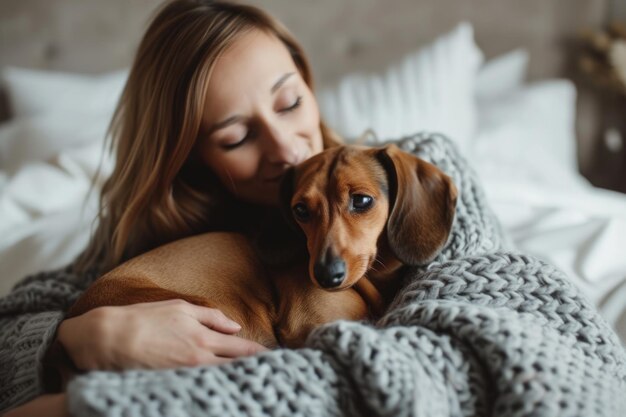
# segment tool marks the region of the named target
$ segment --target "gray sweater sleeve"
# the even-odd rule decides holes
[[[95,269],[81,276],[75,274],[70,266],[62,269],[38,274],[28,277],[16,285],[12,292],[0,299],[0,410],[6,410],[33,398],[43,392],[43,378],[42,359],[55,337],[57,327],[63,319],[65,312],[97,274]]]

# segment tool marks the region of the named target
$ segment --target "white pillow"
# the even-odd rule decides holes
[[[576,89],[569,80],[548,80],[533,83],[480,103],[479,130],[471,151],[475,167],[484,178],[495,177],[509,179],[513,181],[522,180],[559,187],[580,185],[580,178],[577,167],[575,125]]]
[[[476,112],[474,100],[474,90],[476,74],[482,62],[483,57],[473,38],[473,29],[470,23],[462,23],[453,30],[422,49],[405,57],[402,61],[391,65],[384,74],[376,75],[351,74],[342,79],[335,88],[322,90],[318,94],[321,113],[328,124],[349,141],[357,138],[371,128],[380,140],[396,138],[423,130],[440,132],[449,136],[463,149],[467,148],[476,128]]]
[[[516,89],[522,87],[525,81],[528,72],[529,54],[527,50],[521,48],[506,53],[489,60],[482,67],[477,74],[476,87],[476,97],[479,107],[481,102],[497,99],[500,96],[512,93]]]
[[[128,70],[122,70],[95,76],[19,68],[7,67],[2,70],[1,74],[2,82],[8,94],[12,116],[16,119],[51,112],[70,112],[76,115],[84,114],[97,113],[114,109],[127,78]]]
[[[67,149],[85,146],[92,142],[102,143],[113,113],[127,79],[128,71],[122,70],[100,75],[87,75],[8,67],[0,73],[8,95],[13,118],[0,127],[0,169],[10,176],[26,164],[46,161]]]
[[[578,173],[575,130],[576,90],[572,83],[566,80],[554,79],[529,84],[525,83],[529,60],[529,53],[523,49],[517,49],[494,58],[485,63],[477,75],[476,88],[476,97],[478,113],[478,131],[469,153],[474,160],[474,165],[486,180],[490,178],[506,178],[510,181],[521,180],[560,187],[581,185],[581,177]]]
[[[31,116],[12,119],[0,126],[0,171],[4,171],[8,175],[13,175],[22,167],[28,164],[36,162],[47,161],[59,154],[64,150],[83,146],[93,142],[103,143],[113,110],[113,108],[98,111],[88,112],[78,115],[73,112],[52,111]]]

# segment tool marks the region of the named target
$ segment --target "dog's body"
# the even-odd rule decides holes
[[[303,232],[306,238],[309,260],[284,267],[269,267],[263,264],[249,239],[234,233],[209,233],[177,241],[150,251],[121,265],[96,281],[71,309],[70,315],[77,315],[99,306],[128,304],[177,298],[218,309],[243,326],[239,336],[270,346],[300,347],[311,330],[321,324],[340,319],[358,320],[379,315],[397,291],[399,270],[406,264],[422,264],[432,259],[445,244],[451,228],[456,200],[456,190],[449,178],[434,166],[392,146],[376,149],[343,146],[329,149],[311,158],[286,174],[281,187],[283,209]]]
[[[282,345],[293,347],[302,345],[309,332],[320,324],[339,319],[359,320],[367,317],[368,307],[355,290],[331,293],[314,286],[308,276],[306,265],[300,264],[283,267],[266,267],[259,259],[250,240],[241,234],[216,232],[194,236],[164,245],[126,262],[100,278],[86,291],[70,310],[69,315],[76,316],[99,306],[112,305],[127,305],[136,303],[174,299],[182,299],[192,303],[218,309],[228,317],[241,325],[242,329],[238,335],[270,347]]]

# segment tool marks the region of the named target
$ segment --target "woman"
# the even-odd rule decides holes
[[[41,393],[48,375],[37,373],[47,346],[56,338],[80,370],[104,369],[157,368],[217,364],[264,350],[262,346],[235,336],[240,326],[216,310],[178,302],[163,302],[97,309],[75,318],[62,321],[63,312],[98,273],[106,272],[127,259],[172,240],[210,230],[254,227],[254,220],[245,223],[240,219],[251,216],[233,216],[233,210],[253,214],[257,206],[270,207],[278,203],[278,184],[284,170],[338,142],[320,120],[309,65],[299,44],[282,25],[257,8],[213,1],[179,0],[166,4],[154,18],[139,47],[127,83],[112,122],[112,138],[117,157],[115,169],[102,189],[99,225],[85,253],[71,270],[40,275],[35,282],[42,297],[52,297],[55,280],[67,285],[65,298],[54,305],[46,301],[2,313],[2,324],[11,334],[11,343],[2,345],[3,393],[0,410],[14,406]],[[43,407],[47,416],[53,406],[65,402],[64,396],[44,397],[22,408],[24,415],[34,410],[27,407]],[[19,290],[8,296],[5,303],[23,296]],[[26,352],[19,350],[25,340],[33,341]]]
[[[312,93],[309,69],[299,47],[281,26],[256,9],[200,0],[177,0],[164,7],[146,32],[112,126],[118,166],[103,190],[99,230],[75,269],[31,277],[0,303],[2,338],[0,342],[0,400],[4,409],[31,400],[44,391],[39,369],[48,346],[56,336],[80,369],[138,369],[121,373],[93,372],[73,379],[65,394],[42,396],[8,414],[18,416],[103,415],[148,416],[300,415],[435,416],[464,415],[622,415],[626,405],[626,354],[610,328],[559,271],[535,258],[506,251],[498,222],[489,209],[477,179],[450,141],[437,135],[416,135],[398,142],[402,148],[430,160],[452,177],[459,190],[455,223],[447,246],[427,268],[407,268],[404,285],[390,309],[377,324],[338,321],[318,328],[302,350],[279,349],[250,356],[261,348],[234,336],[238,328],[216,311],[174,302],[99,309],[62,323],[63,312],[99,272],[91,272],[99,264],[104,271],[154,246],[198,232],[220,228],[246,230],[255,226],[259,213],[276,202],[276,182],[286,167],[298,163],[335,142],[321,122]]]

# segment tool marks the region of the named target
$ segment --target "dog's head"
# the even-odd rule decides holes
[[[401,150],[393,145],[382,148],[343,146],[331,148],[313,157],[287,172],[281,185],[282,210],[305,232],[310,259],[309,272],[314,284],[329,290],[340,290],[352,286],[372,267],[377,256],[381,237],[385,238],[393,255],[406,265],[420,265],[432,260],[446,243],[453,222],[457,192],[449,177],[433,165]],[[375,269],[385,269],[381,264]]]

